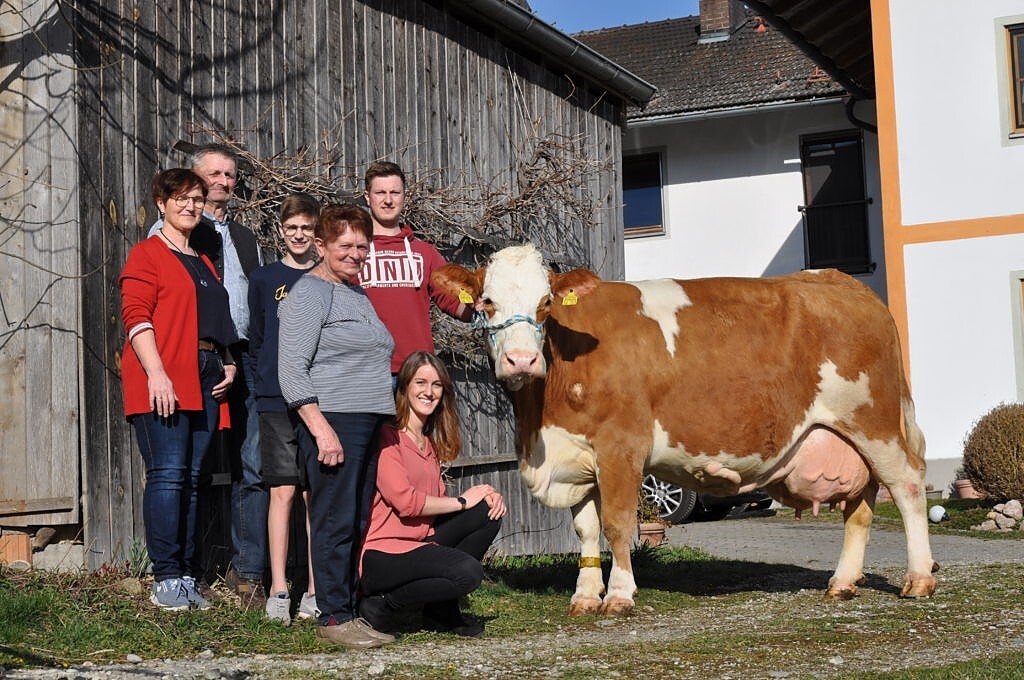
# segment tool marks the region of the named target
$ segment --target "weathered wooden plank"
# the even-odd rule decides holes
[[[481,153],[482,114],[480,108],[480,58],[476,50],[480,47],[478,38],[474,32],[467,31],[468,44],[464,45],[463,60],[465,68],[464,73],[465,80],[462,86],[462,115],[463,119],[462,138],[466,153],[463,163],[463,172],[466,179],[475,188],[479,195],[481,184],[487,180],[482,174],[480,157]]]
[[[217,130],[224,129],[223,109],[220,97],[214,96],[217,81],[225,77],[220,58],[223,34],[216,24],[222,10],[219,3],[196,2],[189,5],[189,19],[181,23],[182,49],[178,56],[180,71],[183,75],[181,86],[189,101],[187,116],[201,126]],[[196,139],[197,143],[213,141],[204,135]]]
[[[53,451],[50,425],[39,417],[48,411],[38,406],[52,404],[51,368],[53,364],[50,311],[53,290],[52,257],[55,245],[50,212],[50,193],[48,136],[51,132],[45,111],[50,103],[46,85],[47,64],[41,59],[30,59],[24,64],[22,85],[24,93],[25,141],[23,146],[25,175],[22,233],[24,240],[20,251],[30,265],[23,268],[21,293],[25,312],[22,335],[25,343],[24,365],[25,385],[24,399],[25,409],[26,446],[21,455],[25,457],[24,497],[66,495],[55,493],[46,467],[29,464],[34,450],[51,451],[56,466],[70,466],[75,461],[64,451]],[[38,6],[28,6],[26,18],[33,24],[41,24],[46,21]]]
[[[295,47],[298,74],[296,84],[297,124],[294,138],[288,152],[293,153],[303,147],[315,146],[317,138],[317,115],[315,106],[317,83],[317,67],[315,35],[319,3],[309,3],[302,0],[294,0],[292,9],[295,15],[295,21],[288,36],[290,41]]]
[[[301,28],[305,22],[300,17],[301,11],[298,2],[285,2],[281,4],[283,11],[279,36],[275,36],[280,42],[279,57],[282,68],[276,79],[274,90],[275,94],[274,103],[276,108],[285,114],[281,116],[281,134],[273,141],[274,147],[267,152],[274,153],[282,151],[293,153],[302,143],[306,108],[303,103],[305,70],[304,61],[304,45],[301,39]]]
[[[3,150],[0,167],[6,185],[3,197],[3,209],[5,234],[0,263],[4,275],[0,277],[0,297],[3,326],[0,330],[0,402],[8,406],[0,417],[0,453],[6,467],[0,478],[0,497],[26,500],[29,492],[27,480],[28,430],[26,420],[26,379],[28,343],[24,329],[30,308],[26,307],[25,285],[27,265],[23,258],[29,256],[30,212],[25,193],[30,179],[26,177],[26,151],[27,127],[24,77],[17,76],[15,69],[22,69],[30,57],[26,52],[26,40],[11,40],[5,46],[6,57],[0,76],[11,79],[10,85],[0,90],[0,146]],[[28,26],[20,13],[26,10],[23,3],[15,1],[17,12],[0,12],[0,26],[5,36],[26,36]]]
[[[446,66],[447,81],[443,83],[441,93],[444,116],[442,123],[446,135],[447,161],[441,181],[451,183],[462,182],[461,172],[463,165],[464,139],[462,133],[462,107],[461,96],[463,81],[463,50],[460,33],[464,30],[463,24],[453,17],[446,15],[444,31],[442,35]]]
[[[448,167],[448,136],[446,104],[442,89],[447,86],[447,61],[445,57],[446,42],[442,35],[445,20],[443,14],[434,6],[422,3],[424,27],[423,32],[422,51],[424,55],[422,78],[423,93],[421,106],[425,108],[423,124],[424,128],[423,138],[430,141],[427,149],[421,152],[422,166],[438,171]]]
[[[380,11],[368,7],[363,15],[363,31],[364,37],[363,68],[359,82],[365,84],[363,102],[364,109],[362,118],[364,142],[363,147],[363,165],[377,159],[389,159],[392,154],[391,140],[388,133],[387,118],[391,102],[388,96],[388,70],[391,65],[384,62],[384,22]]]
[[[173,143],[179,139],[190,141],[180,126],[181,100],[176,91],[177,83],[177,68],[176,55],[179,32],[177,27],[180,0],[176,2],[153,3],[145,12],[151,34],[164,36],[163,40],[154,41],[148,51],[152,62],[152,96],[154,133],[149,142],[153,146],[154,160],[154,172],[180,164],[179,155],[171,150]],[[144,230],[155,221],[156,208],[139,196],[140,204],[146,207],[140,217]]]
[[[424,151],[422,147],[431,143],[422,136],[421,118],[426,113],[422,75],[426,56],[420,49],[422,37],[422,18],[425,8],[423,3],[396,3],[396,10],[400,12],[402,34],[396,45],[396,53],[399,57],[399,63],[396,69],[396,87],[403,100],[403,112],[397,115],[400,134],[405,150],[403,157],[410,167],[423,167],[421,160]],[[415,86],[407,85],[415,82]]]
[[[250,0],[234,0],[227,33],[235,42],[237,53],[232,66],[227,71],[229,79],[225,86],[226,91],[232,102],[231,110],[236,117],[235,121],[229,118],[229,126],[239,129],[239,137],[251,151],[258,149],[260,144],[257,128],[258,110],[256,106],[256,98],[259,91],[264,85],[259,81],[257,73],[257,57],[263,43],[270,43],[274,28],[273,21],[263,23],[258,20],[257,11],[258,5]]]
[[[613,114],[610,103],[604,102],[600,107],[607,113],[596,120],[604,135],[603,156],[610,164],[610,169],[601,175],[599,182],[601,187],[602,219],[601,223],[605,231],[605,241],[609,263],[607,269],[604,273],[608,279],[621,280],[625,276],[624,253],[624,228],[621,172],[622,154],[622,139],[620,126],[612,121]]]
[[[9,520],[10,516],[21,515],[39,515],[45,513],[68,513],[78,505],[76,496],[65,496],[63,497],[54,497],[23,499],[0,499],[0,517],[4,517],[3,524],[10,524]]]
[[[366,68],[364,10],[363,4],[355,0],[348,0],[348,11],[343,14],[343,39],[349,47],[345,51],[346,61],[342,80],[345,109],[351,114],[347,117],[343,138],[351,145],[346,156],[347,165],[358,174],[372,158],[372,151],[367,148],[366,121],[366,90],[371,88],[366,79]]]
[[[49,181],[52,188],[48,196],[50,224],[54,234],[51,261],[52,269],[63,277],[52,288],[50,314],[53,331],[51,335],[51,416],[48,425],[54,453],[58,451],[67,469],[53,471],[51,477],[54,482],[51,488],[54,493],[76,498],[68,513],[60,515],[51,515],[39,523],[58,524],[78,523],[82,517],[78,494],[80,486],[79,444],[80,436],[79,428],[70,426],[80,421],[80,374],[81,350],[78,340],[82,323],[79,310],[81,265],[78,214],[78,171],[74,133],[77,125],[77,111],[73,95],[75,85],[73,72],[59,67],[54,57],[47,57],[47,65],[53,72],[46,86],[50,96],[48,117],[49,139]],[[70,26],[62,22],[54,31],[54,38],[61,44],[72,44],[73,36]]]
[[[253,152],[262,154],[269,146],[266,141],[272,137],[275,121],[267,101],[273,85],[273,72],[272,63],[277,45],[275,16],[267,0],[254,0],[249,4],[250,24],[240,29],[245,34],[250,53],[246,61],[247,73],[241,76],[245,81],[250,93],[243,105],[244,124],[250,131],[247,136]],[[253,31],[253,26],[259,27],[259,31]]]
[[[415,134],[414,105],[417,87],[410,87],[409,72],[409,63],[415,57],[410,53],[409,24],[405,19],[395,16],[388,22],[390,39],[385,41],[385,76],[388,86],[390,101],[388,123],[392,130],[391,137],[391,154],[402,166],[415,168],[417,155]],[[391,12],[396,10],[396,3],[392,3]]]
[[[368,16],[373,17],[373,22],[367,25],[368,49],[367,58],[368,82],[375,83],[371,109],[375,125],[372,135],[375,146],[375,156],[402,164],[403,160],[394,136],[396,95],[394,78],[395,60],[394,45],[395,33],[394,0],[375,0],[368,4]]]
[[[84,421],[82,455],[84,510],[83,525],[88,567],[96,569],[110,552],[109,458],[112,444],[111,429],[116,426],[111,413],[110,392],[117,373],[107,367],[113,366],[115,357],[109,346],[118,336],[111,337],[104,316],[107,312],[104,300],[108,281],[103,269],[108,266],[103,221],[103,196],[100,171],[101,155],[97,144],[96,152],[81,154],[79,178],[79,207],[83,269],[94,273],[83,280],[82,314],[89,322],[83,326],[83,343],[86,349],[82,374],[83,386],[82,417]],[[77,131],[79,140],[100,140],[100,117],[102,76],[98,36],[85,34],[76,43],[82,69],[79,75],[79,113]],[[83,9],[84,22],[95,22],[96,16]]]
[[[237,24],[238,16],[233,5],[239,0],[212,0],[213,16],[211,20],[212,33],[207,36],[212,43],[213,66],[209,72],[209,87],[210,107],[214,112],[214,119],[217,123],[217,127],[228,132],[235,140],[244,137],[239,125],[238,79],[237,62],[241,32]]]
[[[329,69],[329,56],[326,50],[328,44],[326,30],[334,4],[314,3],[314,7],[305,9],[310,21],[304,39],[307,44],[307,58],[312,62],[308,79],[308,89],[304,101],[309,111],[306,133],[306,142],[320,149],[321,131],[329,112],[322,102],[323,88],[331,86],[326,76]]]
[[[120,117],[103,118],[100,129],[102,162],[100,173],[104,212],[102,223],[108,239],[106,253],[109,257],[109,265],[104,271],[108,281],[105,297],[106,310],[104,316],[108,324],[108,336],[116,346],[118,355],[122,352],[125,337],[121,320],[119,291],[117,281],[128,252],[135,242],[125,231],[127,223],[126,208],[135,205],[135,198],[128,195],[125,182],[130,177],[133,152],[126,144],[121,122],[132,104],[132,93],[127,86],[132,60],[120,60],[115,67],[104,69],[101,90],[105,110],[120,112]],[[109,469],[111,550],[114,556],[122,554],[134,538],[137,526],[133,491],[136,487],[136,472],[139,459],[133,436],[125,426],[119,433],[119,446],[113,448]],[[108,396],[112,402],[111,415],[118,424],[124,423],[121,385],[117,380]],[[116,34],[110,36],[116,45],[124,44],[123,28],[126,22],[120,22],[111,28]],[[111,4],[111,11],[116,13],[121,6]],[[129,179],[129,186],[135,183]]]

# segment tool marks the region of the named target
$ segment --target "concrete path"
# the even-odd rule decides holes
[[[842,524],[774,518],[744,518],[714,522],[697,522],[670,527],[666,533],[670,545],[697,547],[719,558],[789,565],[830,571],[834,570],[841,548],[843,536]],[[940,565],[986,564],[1024,561],[1024,536],[1019,540],[990,540],[933,534],[930,538],[933,557]],[[905,567],[907,563],[906,542],[902,530],[873,528],[865,558],[865,569]]]

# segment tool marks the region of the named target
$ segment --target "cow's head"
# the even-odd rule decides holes
[[[492,255],[487,266],[471,271],[457,265],[447,265],[435,271],[432,276],[433,285],[477,309],[478,325],[486,329],[488,347],[494,361],[496,377],[513,390],[519,389],[528,379],[547,375],[543,351],[544,326],[552,305],[573,305],[601,281],[593,272],[581,269],[563,274],[552,273],[543,265],[541,253],[532,245],[507,247]]]

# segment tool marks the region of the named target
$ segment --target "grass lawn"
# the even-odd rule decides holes
[[[929,532],[936,534],[955,535],[997,540],[1024,540],[1024,531],[1001,532],[972,530],[971,527],[978,525],[986,519],[986,515],[997,502],[987,500],[975,499],[941,499],[928,501],[928,506],[941,505],[946,509],[949,519],[937,524],[929,522]],[[888,501],[875,503],[873,525],[883,527],[902,527],[902,518],[894,502]],[[801,521],[843,522],[843,515],[837,508],[835,512],[828,512],[828,508],[824,507],[816,518],[808,511],[803,512]],[[792,518],[795,513],[790,507],[778,510],[777,517]]]
[[[405,618],[382,677],[619,677],[658,676],[719,677],[731,669],[731,677],[767,677],[769,672],[793,669],[789,677],[927,680],[1024,677],[1024,563],[945,569],[940,591],[929,600],[898,600],[901,572],[872,576],[850,603],[825,603],[821,597],[828,573],[800,567],[718,559],[691,548],[639,549],[632,554],[638,589],[635,616],[625,620],[566,616],[577,575],[576,555],[499,558],[487,563],[490,580],[474,593],[467,605],[471,614],[486,623],[486,637],[469,643],[442,635],[418,631],[417,614]],[[192,659],[202,652],[234,658],[263,654],[294,659],[337,652],[315,638],[313,624],[299,621],[287,628],[266,620],[261,612],[240,611],[225,589],[210,610],[173,613],[156,610],[148,601],[148,581],[125,573],[60,574],[0,572],[0,666],[15,669],[123,662],[128,653],[147,659]],[[940,529],[962,534],[988,510],[976,501],[944,501],[953,518]],[[263,672],[262,677],[340,677],[335,672],[281,669]],[[893,504],[879,504],[876,523],[900,522]],[[472,670],[456,661],[460,652],[482,661],[484,670]],[[440,650],[454,659],[445,664],[418,654]],[[607,577],[611,561],[606,555],[602,563]]]

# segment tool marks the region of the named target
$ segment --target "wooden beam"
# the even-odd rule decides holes
[[[67,511],[74,508],[75,502],[74,497],[57,497],[26,500],[14,499],[0,499],[0,516],[32,514],[46,512]]]

